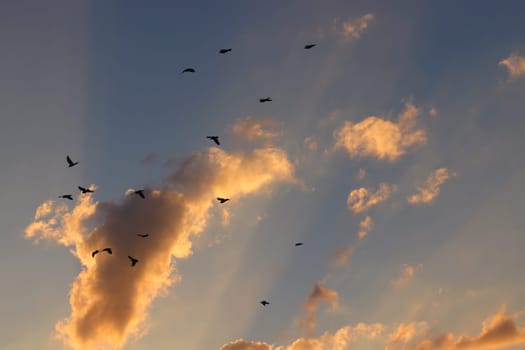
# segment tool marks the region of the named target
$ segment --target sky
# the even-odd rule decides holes
[[[522,277],[525,213],[525,138],[525,3],[518,1],[277,1],[123,1],[7,0],[0,3],[0,129],[1,161],[0,236],[0,350],[52,349],[325,350],[396,350],[523,349],[525,345],[525,284]],[[78,185],[95,189],[94,194],[80,195]],[[109,246],[114,254],[91,254]],[[80,164],[68,168],[66,154]],[[219,134],[220,146],[205,137]],[[145,188],[145,200],[131,193]],[[74,201],[57,198],[63,194],[73,194]],[[127,255],[140,261],[132,268]],[[220,48],[233,48],[228,54],[218,54]],[[179,74],[190,66],[197,72]],[[231,198],[221,205],[215,197]]]

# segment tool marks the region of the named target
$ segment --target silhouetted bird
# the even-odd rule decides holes
[[[305,45],[304,48],[305,49],[310,49],[316,46],[318,44],[307,44],[309,45]]]
[[[195,69],[193,68],[187,68],[183,70],[180,74],[187,73],[187,72],[194,73],[195,73]]]
[[[102,251],[96,250],[92,252],[92,257],[94,258],[97,253],[98,255],[98,253],[106,251],[107,253],[111,255],[112,253],[112,249],[110,248],[103,248],[105,249],[100,250]]]
[[[79,186],[78,185],[78,189],[83,193],[81,194],[92,193],[94,192],[94,191],[90,189]]]
[[[143,199],[145,199],[144,191],[143,189],[141,190],[135,190],[133,193],[138,195],[139,196]]]
[[[219,136],[206,136],[206,138],[211,140],[215,142],[218,145],[220,145],[219,138]]]
[[[300,242],[297,243],[295,243],[295,246],[301,246],[304,244]]]
[[[73,198],[71,194],[64,194],[66,195],[62,195],[57,198],[61,198],[66,199],[73,200]]]
[[[224,198],[218,197],[216,198],[220,203],[221,204],[222,204],[230,200],[229,198]]]
[[[265,306],[270,304],[271,303],[265,300],[262,300],[260,303],[264,306]]]
[[[260,103],[269,102],[273,100],[269,97],[265,98],[259,99]]]
[[[139,261],[139,260],[134,258],[130,256],[128,256],[129,260],[130,258],[131,264],[132,267],[136,265]]]
[[[137,234],[137,236],[144,238],[148,237],[150,235],[148,234]]]
[[[78,164],[80,163],[78,162],[73,162],[69,156],[68,154],[66,158],[69,168],[70,167],[72,167]]]
[[[226,49],[220,49],[219,52],[220,54],[224,54],[232,51],[232,48],[228,48]]]

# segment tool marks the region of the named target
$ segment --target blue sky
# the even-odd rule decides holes
[[[525,165],[523,161],[525,74],[514,74],[500,62],[512,55],[525,56],[525,5],[517,1],[494,2],[410,1],[267,1],[263,2],[161,1],[68,2],[4,1],[0,6],[0,73],[0,134],[3,192],[0,200],[2,231],[0,248],[2,285],[0,349],[59,349],[66,346],[54,338],[55,324],[71,315],[68,293],[79,272],[87,268],[70,250],[83,251],[79,246],[65,247],[45,238],[38,245],[23,236],[39,205],[68,191],[77,195],[75,186],[96,184],[95,202],[127,203],[126,189],[148,187],[167,190],[168,179],[193,152],[214,153],[205,135],[218,134],[225,154],[249,158],[253,150],[280,149],[293,167],[295,182],[282,173],[264,186],[243,192],[226,205],[232,218],[228,225],[221,225],[221,208],[216,204],[206,209],[206,227],[192,238],[192,253],[185,259],[173,259],[179,280],[147,308],[144,332],[138,337],[126,336],[125,349],[215,349],[241,338],[285,347],[297,339],[335,332],[348,325],[380,323],[385,327],[381,338],[348,345],[348,349],[377,349],[387,346],[399,324],[423,322],[435,330],[474,337],[480,334],[482,321],[506,304],[508,315],[522,310],[525,287],[519,273],[522,264]],[[348,122],[355,125],[371,116],[394,122],[409,106],[418,108],[416,123],[426,134],[426,141],[412,146],[392,162],[369,154],[351,157],[345,148],[334,149],[334,132]],[[322,301],[318,304],[316,328],[305,331],[300,326],[308,296],[317,280],[338,293],[339,305],[334,312]],[[361,187],[375,191],[381,182],[397,186],[388,199],[360,214],[353,214],[346,204],[350,192]],[[450,175],[431,202],[412,206],[406,199],[438,168],[447,168]],[[235,124],[249,116],[253,122],[264,120],[278,135],[269,144],[232,131]],[[335,267],[328,262],[336,249],[350,246],[355,248],[348,264]],[[357,35],[343,34],[343,23],[353,24],[368,13],[374,17]],[[374,223],[365,239],[358,240],[359,223],[369,214]],[[405,265],[415,269],[401,288],[393,285]],[[256,175],[240,172],[231,181],[256,182]],[[65,154],[81,162],[78,167],[66,169]],[[280,168],[268,166],[260,173],[276,174]],[[232,54],[218,55],[218,49],[232,46]],[[195,67],[196,74],[179,74],[185,67]],[[267,308],[257,305],[262,298],[272,301]],[[304,143],[307,137],[316,142],[315,150]],[[356,179],[359,169],[366,169],[365,179]],[[302,49],[306,43],[318,43],[311,51]],[[261,104],[259,98],[272,96],[273,102]],[[152,154],[155,161],[146,164],[141,160]],[[97,216],[90,224],[97,226],[104,220]],[[302,248],[292,246],[297,241],[306,243]],[[523,328],[524,319],[514,321]]]

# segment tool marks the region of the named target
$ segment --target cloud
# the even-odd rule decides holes
[[[235,135],[243,140],[251,142],[259,141],[260,142],[267,146],[271,145],[273,141],[281,136],[281,131],[271,130],[275,128],[277,123],[269,118],[252,119],[251,117],[247,117],[238,119],[232,128]]]
[[[513,315],[506,315],[504,305],[497,313],[483,322],[481,333],[477,336],[473,337],[462,335],[457,337],[451,333],[444,333],[433,337],[429,337],[430,332],[426,323],[408,324],[402,324],[391,336],[389,341],[386,346],[385,350],[496,350],[518,345],[525,344],[525,328],[520,328],[516,323],[516,319],[520,317],[522,313],[517,313]]]
[[[502,65],[506,67],[511,78],[516,78],[520,76],[525,74],[525,57],[520,56],[514,53],[515,54],[511,54],[508,58],[504,59],[499,62],[499,65]]]
[[[309,150],[313,152],[317,150],[318,148],[318,141],[315,137],[311,136],[304,138],[304,143],[308,149]]]
[[[380,336],[384,330],[384,326],[378,323],[369,324],[361,323],[356,324],[358,325],[342,327],[332,334],[327,332],[317,338],[300,338],[294,341],[290,344],[286,346],[278,346],[260,342],[250,342],[242,340],[237,340],[222,346],[219,350],[347,350],[348,346],[360,339],[364,339],[371,340]]]
[[[373,221],[371,217],[370,216],[367,216],[359,223],[359,227],[360,229],[358,233],[358,237],[360,240],[365,238],[371,230],[373,227]]]
[[[415,267],[410,265],[405,264],[401,269],[400,274],[400,275],[397,279],[392,281],[393,286],[397,287],[395,288],[400,288],[404,286],[411,280],[412,280],[416,272],[422,269],[422,265],[420,264]]]
[[[305,309],[306,313],[301,319],[300,324],[302,328],[309,330],[315,329],[316,325],[316,316],[319,303],[324,302],[329,303],[333,311],[337,310],[339,305],[339,296],[337,291],[329,289],[324,286],[322,282],[319,281],[314,284],[314,286],[312,290],[305,301],[303,305]]]
[[[206,227],[211,215],[210,210],[215,204],[215,197],[225,194],[238,200],[244,196],[257,193],[269,185],[280,182],[296,183],[293,166],[283,151],[275,148],[257,149],[248,154],[238,153],[228,153],[213,147],[204,152],[196,152],[185,160],[177,171],[167,181],[166,185],[158,190],[146,189],[146,200],[126,195],[118,202],[95,202],[92,196],[79,196],[78,201],[72,209],[60,202],[45,202],[36,211],[34,222],[26,228],[25,237],[36,242],[42,239],[49,239],[71,248],[72,254],[78,258],[83,268],[73,283],[70,293],[71,316],[56,324],[57,334],[67,345],[75,349],[98,348],[120,349],[130,337],[141,337],[146,333],[145,324],[148,309],[154,299],[167,293],[168,287],[178,279],[173,258],[186,258],[192,254],[192,237],[201,234]],[[110,246],[113,250],[113,255],[101,254],[92,259],[91,251]],[[140,261],[134,268],[130,267],[127,255],[135,257]],[[147,233],[151,235],[146,239],[138,238],[135,233]]]
[[[430,107],[428,112],[431,117],[437,117],[438,115],[438,109],[437,111],[436,107],[432,106]]]
[[[366,176],[366,170],[362,168],[360,168],[356,177],[359,180],[363,180]]]
[[[343,247],[338,249],[334,251],[330,258],[330,264],[334,266],[340,266],[347,265],[349,261],[350,256],[353,254],[354,250],[355,249],[351,246],[346,246],[348,247]]]
[[[397,185],[390,185],[386,183],[380,183],[377,191],[373,192],[373,189],[369,189],[362,187],[351,191],[347,198],[347,208],[355,215],[364,212],[372,207],[377,205],[387,200],[393,192],[397,191]]]
[[[344,21],[339,25],[338,20],[335,20],[335,27],[338,32],[342,34],[345,38],[352,39],[359,39],[364,31],[367,29],[371,21],[373,21],[375,18],[374,14],[370,13],[366,13],[368,14],[363,15],[358,18],[351,19]]]
[[[429,175],[425,181],[423,186],[418,187],[418,193],[408,197],[408,202],[415,205],[425,203],[430,203],[439,195],[440,191],[440,186],[445,182],[451,177],[456,176],[455,172],[450,172],[450,170],[446,168],[439,168]]]
[[[370,116],[357,123],[346,121],[340,129],[334,131],[333,136],[335,140],[335,149],[342,148],[346,150],[350,158],[356,158],[369,157],[392,162],[397,160],[415,146],[422,144],[426,144],[427,138],[425,130],[416,128],[416,121],[421,112],[419,108],[410,103],[405,103],[405,109],[398,117],[396,122],[379,118],[375,116]]]

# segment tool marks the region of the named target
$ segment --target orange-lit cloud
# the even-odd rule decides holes
[[[525,57],[514,54],[516,53],[512,54],[507,58],[500,61],[499,64],[505,66],[507,69],[511,78],[515,78],[525,74]]]
[[[135,196],[124,196],[120,202],[95,202],[92,196],[79,196],[78,201],[71,211],[63,203],[45,202],[37,209],[34,222],[27,227],[25,237],[36,242],[42,239],[49,239],[71,248],[72,253],[79,259],[84,268],[74,281],[70,293],[71,315],[56,325],[58,336],[69,346],[75,349],[121,349],[129,338],[144,336],[148,309],[154,299],[167,293],[167,289],[179,278],[174,272],[174,258],[186,258],[192,254],[192,238],[203,232],[211,215],[210,210],[216,202],[214,197],[227,195],[237,201],[244,196],[256,193],[274,183],[281,182],[296,183],[293,167],[284,152],[274,148],[258,149],[249,154],[227,153],[217,148],[211,148],[205,152],[198,152],[186,159],[176,173],[170,177],[164,188],[157,190],[147,190],[145,200]],[[91,251],[111,246],[113,254],[99,254],[92,259]],[[134,268],[130,266],[128,255],[140,260]],[[136,233],[148,233],[149,238],[139,238]]]
[[[294,341],[290,345],[284,346],[277,346],[262,342],[250,342],[242,340],[237,340],[222,346],[219,350],[346,350],[352,344],[361,339],[371,340],[380,336],[384,330],[384,326],[377,323],[371,324],[359,323],[354,326],[348,326],[338,329],[334,334],[327,332],[316,338],[300,338]]]
[[[373,227],[373,221],[371,217],[370,216],[366,216],[359,224],[358,238],[360,239],[360,240],[365,238],[369,233]]]
[[[372,207],[377,205],[387,200],[393,192],[397,191],[397,185],[390,185],[386,183],[381,183],[376,191],[362,187],[351,191],[347,198],[347,208],[355,215],[364,212]]]
[[[462,335],[457,337],[451,333],[444,333],[433,337],[429,337],[430,330],[425,323],[411,324],[402,324],[391,336],[385,350],[495,350],[525,344],[525,328],[521,328],[516,324],[516,320],[521,316],[521,312],[511,315],[505,315],[505,307],[503,307],[494,315],[483,322],[481,333],[477,336],[473,337]]]
[[[416,272],[422,269],[422,265],[413,266],[405,264],[401,269],[400,274],[398,278],[392,281],[392,285],[396,287],[396,288],[400,288],[404,286],[410,281],[412,280]]]
[[[337,291],[329,289],[324,286],[322,282],[319,281],[314,284],[314,286],[312,290],[303,304],[304,309],[305,307],[306,314],[301,318],[300,323],[301,327],[305,329],[310,331],[316,328],[316,320],[318,305],[319,303],[324,302],[329,303],[333,311],[337,310],[339,305],[339,296]]]
[[[349,261],[349,259],[353,253],[355,249],[351,246],[346,246],[348,247],[343,247],[338,249],[334,251],[330,258],[330,264],[334,266],[340,266],[347,265]]]
[[[336,30],[342,34],[345,37],[349,39],[359,39],[364,31],[368,28],[369,25],[375,18],[374,14],[370,13],[365,14],[359,17],[360,18],[351,19],[344,21],[339,25],[337,19],[335,23]]]
[[[264,118],[252,119],[250,116],[245,118],[241,118],[237,120],[233,127],[233,131],[235,135],[244,140],[252,142],[257,141],[261,142],[267,146],[271,145],[273,141],[281,136],[281,132],[276,130],[277,124],[276,122],[268,118]]]
[[[357,123],[346,121],[340,129],[334,131],[333,136],[335,140],[335,149],[344,148],[351,158],[371,157],[381,160],[386,160],[392,162],[397,160],[415,146],[426,143],[427,139],[425,130],[416,128],[416,121],[421,112],[419,108],[410,103],[406,103],[405,109],[398,117],[396,122],[379,118],[375,116],[370,116]]]
[[[315,137],[311,136],[304,138],[304,143],[308,149],[309,150],[313,152],[317,150],[318,148],[318,141]]]
[[[418,188],[418,193],[408,197],[408,202],[415,205],[425,203],[430,203],[439,195],[440,191],[440,186],[445,182],[451,177],[456,176],[455,172],[450,172],[450,170],[446,168],[441,168],[436,170],[428,176],[424,183],[424,185]]]

